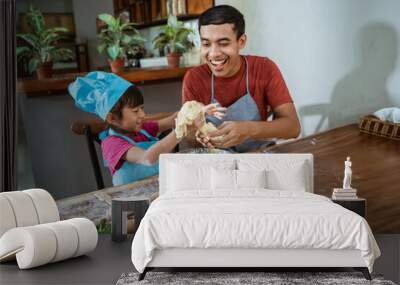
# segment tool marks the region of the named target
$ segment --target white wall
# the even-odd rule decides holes
[[[242,54],[252,54],[271,57],[278,65],[284,76],[302,121],[303,135],[357,121],[360,115],[369,113],[386,106],[400,105],[400,62],[399,58],[400,16],[400,1],[394,0],[337,0],[333,1],[317,0],[253,0],[249,1],[233,0],[216,0],[216,5],[229,4],[239,9],[245,15],[248,44]]]
[[[98,67],[103,67],[107,65],[106,57],[104,55],[100,55],[97,50],[96,25],[96,17],[102,13],[106,13],[113,14],[113,1],[109,0],[72,0],[73,4],[73,8],[75,20],[76,34],[79,39],[88,42],[88,48],[90,65],[92,70]]]

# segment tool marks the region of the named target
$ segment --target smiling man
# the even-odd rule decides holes
[[[230,148],[238,152],[247,152],[261,147],[271,143],[271,138],[296,138],[300,132],[300,126],[294,105],[284,80],[276,64],[268,58],[250,55],[246,56],[240,55],[240,50],[244,48],[247,40],[245,33],[245,22],[242,14],[236,8],[226,5],[220,5],[207,10],[199,17],[199,31],[201,39],[201,54],[204,64],[189,71],[186,75],[183,82],[182,102],[195,100],[207,105],[211,103],[217,103],[228,108],[223,122],[211,116],[206,118],[218,126],[218,131],[210,134],[210,138],[196,138],[204,145],[211,147]],[[267,117],[273,113],[275,119],[267,122]],[[224,140],[213,140],[213,138],[223,136]]]

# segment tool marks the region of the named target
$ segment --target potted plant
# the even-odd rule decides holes
[[[140,66],[140,59],[144,57],[147,53],[146,49],[145,49],[144,45],[136,45],[135,50],[127,53],[127,59],[128,61],[130,66],[139,68]]]
[[[153,39],[154,48],[164,50],[166,47],[168,51],[167,54],[168,65],[171,67],[178,67],[182,53],[188,50],[194,46],[193,42],[189,39],[189,35],[194,32],[193,30],[184,26],[182,22],[177,20],[177,17],[171,14],[168,18],[168,23],[163,27],[163,31]]]
[[[45,21],[41,12],[32,6],[31,5],[26,16],[28,23],[32,30],[32,33],[28,34],[17,34],[17,38],[21,39],[25,45],[17,47],[16,53],[18,60],[25,57],[29,59],[28,68],[29,73],[36,71],[39,79],[47,78],[52,76],[52,67],[54,62],[56,62],[73,58],[73,52],[69,49],[58,46],[58,41],[63,37],[58,33],[64,33],[69,31],[65,28],[59,27],[45,29]]]
[[[141,37],[139,32],[134,27],[135,24],[130,22],[122,23],[120,17],[116,18],[109,14],[104,13],[98,16],[99,20],[105,23],[105,26],[101,29],[99,34],[97,35],[99,40],[98,49],[99,53],[106,52],[107,56],[108,56],[112,72],[118,73],[124,69],[124,63],[128,54],[135,54],[142,49],[145,39]]]

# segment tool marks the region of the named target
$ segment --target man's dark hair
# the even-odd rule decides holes
[[[233,7],[228,5],[220,5],[211,8],[202,13],[199,18],[199,33],[201,26],[212,25],[219,25],[228,23],[229,24],[233,24],[233,28],[236,34],[237,39],[244,34],[245,30],[245,23],[244,19],[243,14]]]
[[[144,104],[144,101],[142,93],[136,86],[132,85],[127,89],[114,106],[111,110],[110,112],[116,116],[120,119],[122,118],[122,110],[124,106],[131,107],[129,108],[134,108],[136,107]]]

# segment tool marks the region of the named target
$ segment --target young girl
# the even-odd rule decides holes
[[[145,121],[144,102],[142,94],[136,86],[113,73],[99,72],[92,72],[83,77],[77,78],[68,88],[71,95],[75,100],[77,106],[85,111],[97,114],[108,124],[109,128],[100,134],[103,157],[109,168],[113,178],[113,185],[119,185],[124,184],[158,174],[158,159],[160,154],[171,152],[179,142],[174,129],[160,141],[157,137],[158,133],[175,127],[175,121],[176,113],[163,119],[152,121]],[[205,107],[206,113],[219,115],[218,108],[210,105]],[[196,130],[194,125],[191,131]]]

